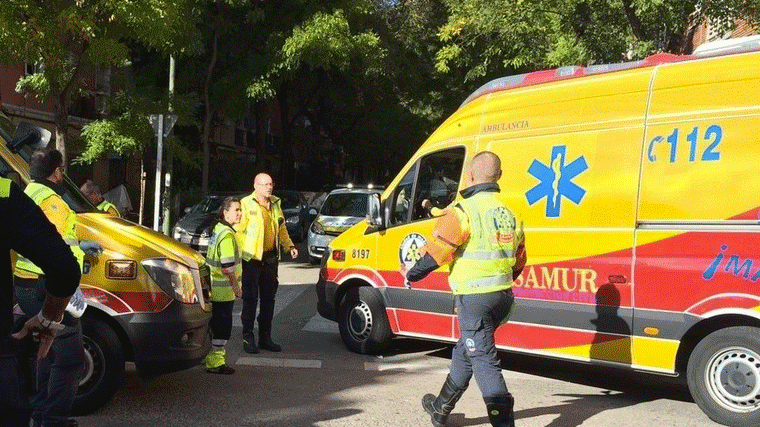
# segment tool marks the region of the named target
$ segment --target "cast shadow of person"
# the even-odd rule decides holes
[[[590,321],[596,328],[596,333],[590,346],[589,356],[592,361],[596,360],[616,363],[621,368],[630,368],[632,361],[631,330],[629,323],[630,317],[628,321],[619,314],[621,298],[619,289],[611,283],[604,283],[596,292],[596,318]]]

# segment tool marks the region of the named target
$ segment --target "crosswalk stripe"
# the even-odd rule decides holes
[[[322,360],[294,359],[270,358],[248,357],[239,357],[235,364],[238,365],[257,366],[268,367],[302,368],[322,368]]]

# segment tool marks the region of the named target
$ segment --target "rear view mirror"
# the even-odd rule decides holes
[[[41,127],[25,122],[21,122],[16,129],[12,141],[8,143],[9,149],[15,153],[19,151],[23,146],[28,145],[35,149],[45,148],[48,144],[52,135],[50,131]]]
[[[385,224],[381,200],[379,194],[370,194],[369,201],[369,207],[368,211],[367,220],[370,226],[378,227],[376,228],[380,229],[385,229]]]

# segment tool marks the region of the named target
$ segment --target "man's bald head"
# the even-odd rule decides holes
[[[496,183],[501,176],[500,158],[492,152],[488,151],[484,151],[475,155],[470,163],[470,175],[473,184],[490,183]]]
[[[260,173],[255,176],[254,181],[254,192],[263,197],[268,199],[272,195],[273,185],[273,181],[270,175],[264,173]]]

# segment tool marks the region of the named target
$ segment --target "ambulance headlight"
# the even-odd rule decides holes
[[[311,230],[314,234],[318,234],[321,235],[325,234],[323,227],[316,221],[314,221],[311,226]]]
[[[156,258],[144,260],[142,264],[148,274],[153,280],[166,294],[180,302],[189,304],[198,302],[198,297],[196,291],[192,273],[188,267],[173,260],[165,258]]]

